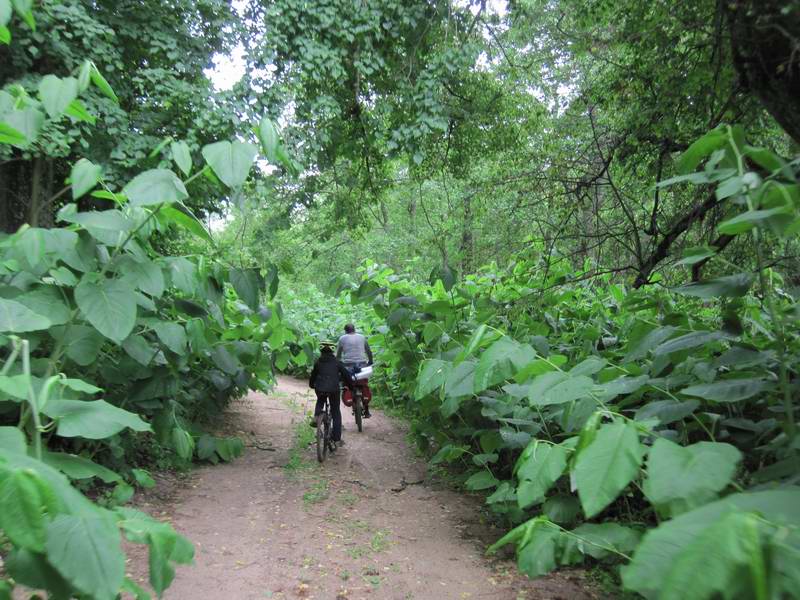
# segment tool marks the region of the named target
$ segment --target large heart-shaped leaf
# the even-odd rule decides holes
[[[495,342],[483,352],[475,372],[474,389],[478,392],[504,381],[512,378],[515,372],[536,358],[536,354],[532,347],[520,344],[505,335]]]
[[[130,334],[135,324],[137,311],[137,306],[133,288],[123,280],[116,280],[104,279],[100,281],[96,281],[90,278],[84,278],[75,290],[75,299],[84,317],[102,334],[113,341],[120,343]]]
[[[78,80],[72,77],[60,78],[53,75],[45,75],[39,83],[39,95],[43,105],[48,115],[53,119],[58,118],[77,97],[79,92],[79,85]]]
[[[164,203],[169,204],[182,201],[189,197],[182,181],[177,177],[173,171],[165,169],[152,169],[139,174],[124,187],[123,192],[128,198],[132,205],[139,206],[155,205]]]
[[[580,499],[587,518],[592,518],[612,502],[627,485],[638,475],[642,457],[642,449],[638,439],[638,434],[635,426],[621,421],[602,426],[597,432],[593,441],[579,453],[573,471]]]
[[[733,446],[723,443],[701,442],[684,447],[662,438],[658,438],[649,452],[647,467],[648,476],[644,483],[643,489],[649,500],[656,506],[665,507],[668,514],[693,508],[709,501],[731,481],[742,454]],[[678,506],[668,507],[677,502]]]
[[[95,514],[70,515],[64,514],[57,515],[46,526],[46,547],[48,559],[63,577],[88,596],[105,599],[115,598],[123,581],[125,568],[125,559],[121,547],[121,540],[118,528],[109,514],[99,511]]]
[[[524,509],[533,504],[542,501],[547,492],[563,473],[567,463],[567,450],[561,446],[534,440],[528,445],[519,458],[515,467],[516,475],[520,482],[517,493],[517,500],[520,508]]]
[[[436,359],[427,359],[422,363],[418,377],[415,393],[415,397],[418,401],[423,398],[435,390],[439,389],[446,381],[452,369],[452,363]]]
[[[137,415],[109,404],[102,400],[89,401],[56,399],[48,402],[44,407],[43,412],[58,422],[57,434],[63,437],[81,437],[89,439],[103,439],[111,436],[126,428],[141,432],[151,430],[149,424],[145,422]]]
[[[205,146],[202,150],[203,157],[223,183],[232,188],[238,188],[245,182],[258,151],[256,147],[250,143],[222,141]]]
[[[73,167],[71,171],[70,177],[72,188],[72,195],[73,199],[78,199],[95,187],[100,178],[102,171],[101,167],[82,157]]]
[[[190,151],[186,142],[181,141],[177,141],[171,143],[171,152],[173,160],[176,164],[186,176],[190,175],[192,168],[192,160]]]
[[[768,532],[759,533],[761,519],[758,514],[791,532],[800,520],[800,489],[794,487],[786,489],[734,494],[696,509],[665,522],[646,533],[636,551],[630,564],[622,567],[622,578],[626,587],[649,598],[666,598],[670,600],[699,600],[723,595],[732,589],[730,582],[756,556],[762,556],[761,549],[756,546],[743,549],[741,544],[746,540],[755,541]],[[796,533],[790,533],[787,543],[795,547],[800,541]]]

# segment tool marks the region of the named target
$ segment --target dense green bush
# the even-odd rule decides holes
[[[150,584],[159,597],[175,577],[173,564],[192,562],[193,546],[169,526],[123,505],[132,497],[135,485],[150,487],[155,483],[143,466],[162,456],[171,464],[187,463],[194,458],[215,462],[235,458],[244,448],[238,439],[212,437],[202,426],[217,416],[231,400],[253,389],[264,389],[273,379],[272,354],[282,348],[288,330],[272,306],[262,304],[262,298],[276,296],[278,276],[273,270],[264,278],[257,268],[233,268],[203,255],[162,256],[158,240],[187,233],[210,243],[210,235],[185,204],[198,177],[208,179],[222,195],[240,193],[259,150],[252,143],[222,141],[202,147],[203,166],[198,169],[186,143],[174,140],[168,149],[184,180],[165,163],[136,175],[121,189],[114,189],[103,177],[104,168],[83,158],[74,163],[65,187],[46,200],[46,207],[60,206],[53,229],[22,226],[14,235],[0,235],[0,549],[4,559],[0,596],[7,599],[16,584],[47,591],[54,598],[116,598],[122,589],[140,598],[148,595],[126,576],[121,537],[149,546]],[[35,97],[18,84],[0,91],[0,141],[12,155],[24,156],[48,123],[95,120],[78,97],[92,85],[114,102],[115,93],[92,61],[85,61],[73,76],[46,75],[35,82]],[[0,33],[7,44],[12,6],[31,28],[36,26],[30,2],[0,0]],[[257,133],[268,160],[288,160],[271,122],[263,119]],[[91,487],[102,502],[94,504],[77,489]]]
[[[543,269],[534,261],[518,261],[506,269],[486,268],[458,283],[449,268],[432,274],[429,286],[397,277],[390,269],[371,264],[362,282],[350,292],[353,302],[371,305],[385,323],[375,338],[390,394],[407,405],[416,439],[433,454],[432,463],[460,463],[466,467],[465,488],[486,493],[488,506],[515,527],[491,548],[515,543],[520,568],[533,577],[588,558],[620,564],[623,586],[650,598],[797,598],[800,567],[800,439],[797,432],[797,367],[800,357],[796,298],[785,288],[781,275],[760,259],[763,244],[780,244],[796,235],[800,225],[797,162],[789,164],[767,150],[749,147],[740,129],[721,126],[691,146],[681,160],[682,175],[661,185],[710,184],[727,204],[727,217],[717,228],[722,235],[752,236],[758,270],[752,274],[717,258],[715,247],[690,249],[679,262],[688,265],[710,258],[719,262],[720,276],[671,289],[630,290],[606,277],[606,284],[581,280],[566,259]]]

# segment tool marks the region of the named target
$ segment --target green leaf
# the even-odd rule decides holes
[[[0,131],[7,136],[6,142],[19,147],[25,147],[37,138],[45,120],[45,115],[41,112],[31,107],[27,107],[22,109],[16,109],[9,112],[2,116],[3,123],[7,126]],[[25,138],[25,142],[21,144],[16,141],[18,138],[17,133],[21,134]]]
[[[106,483],[120,482],[121,478],[117,473],[86,458],[72,454],[60,452],[44,452],[42,457],[43,461],[52,467],[64,473],[72,479],[85,479],[97,477]]]
[[[92,597],[108,599],[115,598],[123,581],[125,566],[125,559],[122,551],[119,531],[113,519],[106,513],[71,515],[63,514],[56,515],[46,526],[46,547],[48,558],[61,575],[77,588]]]
[[[100,179],[102,172],[101,167],[82,157],[72,168],[70,178],[72,189],[72,198],[76,200],[92,190]]]
[[[257,311],[260,304],[260,292],[262,280],[260,275],[256,269],[231,269],[229,273],[229,278],[239,298],[253,310]]]
[[[606,360],[596,356],[591,356],[586,359],[571,369],[568,374],[572,377],[581,376],[591,376],[603,369],[607,363]]]
[[[151,431],[150,425],[145,422],[137,415],[107,403],[103,400],[88,401],[55,399],[48,402],[42,411],[48,416],[58,422],[57,434],[63,437],[81,437],[89,439],[103,439],[111,436],[126,428],[141,432]]]
[[[521,509],[525,509],[535,503],[543,501],[546,494],[552,486],[562,476],[567,464],[567,451],[564,447],[537,440],[533,440],[522,453],[515,466],[516,475],[520,483],[518,488],[517,497],[518,504]]]
[[[536,353],[529,345],[521,345],[511,338],[504,336],[495,342],[482,353],[475,374],[474,386],[476,391],[481,391],[504,381],[512,378],[516,371],[523,368],[527,364],[536,359]]]
[[[238,361],[228,350],[224,345],[217,345],[212,351],[211,356],[212,360],[216,366],[224,372],[230,375],[234,375],[240,370],[240,365]]]
[[[109,83],[108,83],[94,63],[92,63],[90,77],[95,86],[106,96],[116,103],[119,103],[119,100]]]
[[[673,288],[672,291],[680,294],[697,297],[704,299],[709,299],[717,297],[740,297],[745,295],[749,289],[753,280],[753,276],[748,273],[741,273],[739,274],[731,275],[705,281],[697,282]]]
[[[144,206],[155,205],[164,203],[169,204],[182,201],[189,197],[182,181],[177,177],[173,171],[165,169],[151,169],[138,175],[126,185],[123,191],[133,206]]]
[[[194,440],[189,432],[179,427],[175,427],[172,431],[171,436],[172,445],[178,455],[179,456],[184,459],[190,459],[194,451]]]
[[[677,265],[693,265],[716,255],[718,251],[716,248],[705,246],[701,246],[697,247],[686,248],[683,252],[683,258],[675,263]]]
[[[162,269],[159,265],[147,259],[134,258],[132,255],[126,255],[121,258],[119,265],[119,272],[122,276],[122,280],[132,287],[140,290],[154,297],[161,297],[165,290],[165,281]]]
[[[583,508],[587,518],[592,518],[609,505],[619,494],[639,473],[639,469],[642,459],[642,451],[635,426],[622,422],[616,422],[601,426],[593,442],[579,453],[575,464],[574,473],[575,481]]]
[[[0,143],[7,144],[19,147],[25,147],[28,143],[28,139],[24,134],[8,124],[0,121]]]
[[[561,404],[584,398],[590,396],[594,383],[592,379],[584,375],[571,376],[566,380],[556,384],[545,391],[539,399],[532,402],[532,404],[543,406]]]
[[[78,224],[90,230],[94,228],[99,229],[122,233],[132,230],[134,226],[133,222],[129,219],[120,211],[115,209],[103,211],[75,212],[69,212],[62,209],[59,213],[59,217],[64,221]]]
[[[700,405],[699,401],[692,400],[683,402],[671,400],[655,401],[649,402],[636,411],[635,418],[638,421],[645,421],[656,418],[662,426],[682,419],[692,414]]]
[[[724,443],[700,442],[684,447],[662,438],[657,438],[649,453],[647,463],[647,477],[644,482],[643,489],[646,496],[655,506],[665,508],[667,514],[675,514],[705,504],[729,484],[743,455],[735,447]],[[679,506],[669,506],[677,502]]]
[[[179,204],[175,206],[163,206],[159,212],[159,217],[163,217],[166,222],[177,225],[179,227],[185,229],[197,237],[209,242],[213,242],[213,239],[202,223],[183,204]]]
[[[42,330],[50,328],[52,324],[48,318],[30,310],[21,303],[11,300],[0,298],[0,332],[19,333]]]
[[[93,125],[96,123],[96,119],[86,108],[80,100],[76,99],[71,102],[64,111],[67,115],[76,120],[80,121],[87,122]]]
[[[446,380],[444,391],[446,397],[451,398],[459,398],[472,395],[474,387],[474,373],[477,363],[474,361],[464,361],[454,368],[449,374]],[[444,416],[450,416],[454,411],[449,413]]]
[[[624,376],[595,387],[593,390],[595,397],[602,402],[609,402],[621,395],[631,394],[637,391],[647,384],[650,378],[646,375],[642,375],[637,377],[632,377]]]
[[[39,83],[39,95],[43,105],[48,115],[53,119],[60,117],[71,102],[77,98],[79,90],[78,80],[72,77],[60,78],[54,75],[45,75]]]
[[[732,235],[737,235],[748,231],[763,224],[776,215],[790,215],[792,209],[788,207],[780,206],[774,208],[763,210],[753,210],[747,211],[719,224],[718,227],[719,234]]]
[[[64,297],[56,286],[46,285],[41,285],[28,292],[17,297],[16,301],[26,306],[37,314],[46,315],[52,325],[62,325],[68,322],[71,317],[71,311],[64,301]]]
[[[489,471],[483,470],[485,471],[480,471],[474,474],[466,480],[464,484],[466,489],[473,491],[488,489],[497,486],[499,482]]]
[[[570,524],[575,522],[580,512],[580,502],[575,496],[562,494],[553,496],[547,499],[542,506],[542,512],[552,521],[561,524]]]
[[[7,426],[0,426],[0,452],[9,453],[26,454],[27,449],[25,436],[22,431],[15,427]]]
[[[9,29],[4,25],[0,25],[0,43],[4,44],[9,45],[11,40],[11,33]],[[0,143],[4,143],[2,129],[2,125],[0,122]],[[6,0],[0,0],[1,1],[8,1]]]
[[[628,350],[626,356],[622,359],[624,363],[629,363],[645,357],[653,349],[677,333],[677,329],[671,326],[657,327],[642,337],[628,345]]]
[[[75,289],[75,300],[84,317],[102,334],[113,341],[119,344],[129,336],[136,322],[137,306],[133,289],[123,280],[113,280],[107,279],[97,282],[85,277]]]
[[[82,64],[79,73],[78,78],[79,88],[81,92],[87,91],[90,81],[90,77],[91,73],[92,63],[90,60],[86,59]]]
[[[690,146],[680,157],[676,170],[680,174],[688,174],[695,170],[702,160],[709,156],[716,150],[723,148],[727,144],[728,138],[723,129],[714,129],[690,145]]]
[[[33,0],[11,0],[12,5],[17,13],[34,32],[36,29],[36,24],[32,9],[33,4]]]
[[[641,537],[640,532],[616,523],[608,523],[599,524],[585,523],[570,532],[565,553],[569,554],[573,548],[582,554],[599,560],[611,556],[616,556],[615,552],[628,554],[635,549]]]
[[[436,359],[427,359],[421,363],[415,391],[415,399],[420,400],[435,390],[439,389],[445,382],[448,378],[453,367],[452,363]]]
[[[280,162],[277,151],[280,144],[279,136],[276,127],[269,118],[265,116],[261,119],[258,130],[258,136],[261,143],[264,154],[272,165],[276,165]]]
[[[192,160],[190,150],[188,144],[183,141],[175,141],[171,143],[171,151],[172,159],[181,170],[187,177],[191,174],[192,166]]]
[[[187,340],[186,333],[182,325],[178,323],[161,321],[152,326],[161,341],[173,352],[180,355],[186,354],[187,348]]]
[[[670,590],[669,598],[704,598],[715,597],[713,593],[695,597],[695,590],[706,590],[710,582],[715,586],[728,583],[729,569],[740,568],[739,558],[730,552],[738,553],[740,541],[750,535],[748,531],[752,522],[740,520],[750,513],[759,514],[773,523],[792,527],[800,521],[800,488],[794,487],[786,489],[733,494],[667,521],[646,533],[637,549],[630,564],[621,568],[625,587],[651,598],[661,598],[664,590]],[[676,595],[675,585],[684,586],[683,595]],[[796,545],[800,540],[795,532],[792,542]],[[722,563],[715,568],[709,561]],[[734,589],[727,585],[720,592]],[[754,555],[748,552],[747,562]]]
[[[66,599],[75,594],[75,590],[51,565],[47,560],[45,555],[18,548],[12,550],[4,558],[8,574],[19,584],[26,586],[31,589],[42,590],[47,590],[53,599]]]
[[[53,330],[50,331],[56,339],[60,339],[66,349],[67,356],[76,363],[82,366],[86,366],[92,364],[96,359],[100,349],[104,343],[104,339],[95,328],[87,326],[72,324],[66,327]]]
[[[30,375],[18,374],[11,376],[0,375],[0,392],[18,401],[24,401],[28,399],[29,391],[29,387],[31,383],[31,379]]]
[[[731,335],[718,331],[696,331],[672,339],[656,347],[654,351],[654,356],[665,355],[674,352],[706,345],[716,341],[731,339]]]
[[[517,550],[517,563],[520,570],[530,577],[539,577],[548,573],[555,569],[557,565],[555,557],[556,543],[562,534],[557,528],[543,520],[539,520],[531,529]]]
[[[256,147],[250,143],[222,141],[205,146],[202,150],[202,154],[206,161],[223,183],[232,188],[238,188],[245,182],[258,151]]]
[[[736,402],[750,398],[773,387],[772,383],[761,379],[750,378],[746,379],[731,379],[721,380],[708,384],[702,384],[690,386],[679,391],[685,395],[693,396],[717,402]]]
[[[27,470],[13,470],[0,481],[0,528],[16,546],[28,549],[37,552],[43,552],[45,543],[45,520],[42,511],[44,504],[42,497],[41,486],[47,485],[34,473]]]

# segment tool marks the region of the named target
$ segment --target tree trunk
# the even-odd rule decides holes
[[[730,0],[721,2],[725,7],[731,38],[733,60],[742,82],[760,101],[777,122],[796,142],[800,144],[800,11],[797,0]]]
[[[463,198],[463,217],[461,243],[461,266],[462,274],[466,275],[472,272],[474,247],[473,224],[472,199],[473,193],[468,193]]]

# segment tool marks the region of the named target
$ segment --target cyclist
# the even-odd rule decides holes
[[[348,324],[344,326],[345,334],[339,338],[337,346],[337,358],[341,360],[345,367],[352,373],[365,366],[373,364],[373,355],[365,336],[356,332],[354,324]],[[363,417],[370,418],[368,403],[364,408]]]
[[[315,409],[314,418],[310,425],[316,428],[316,417],[323,412],[326,398],[330,403],[332,422],[332,432],[331,439],[340,445],[344,445],[341,435],[342,429],[342,421],[340,407],[340,380],[348,387],[351,387],[353,381],[350,373],[334,355],[333,350],[335,343],[327,341],[320,344],[320,356],[314,365],[310,377],[309,386],[315,390],[317,398]]]

